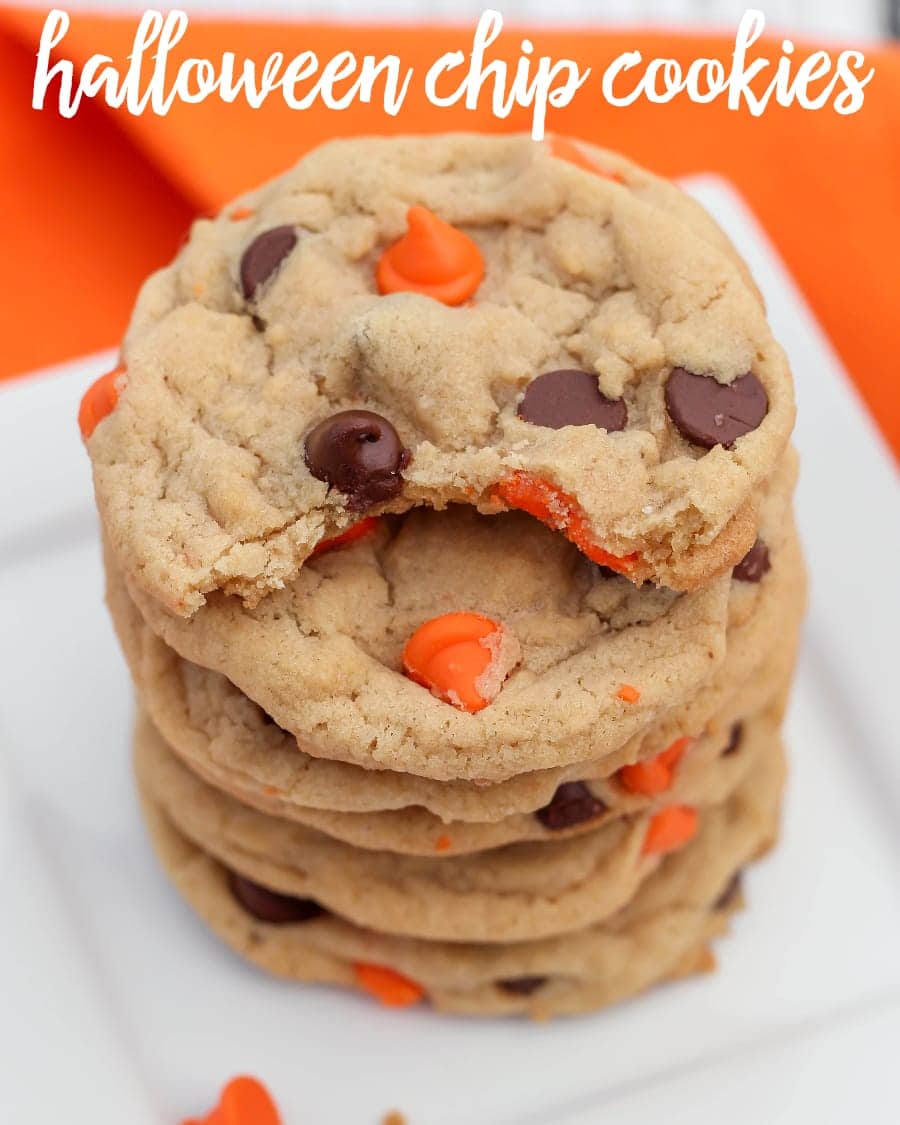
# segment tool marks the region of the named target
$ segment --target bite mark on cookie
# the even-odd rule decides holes
[[[364,517],[337,535],[321,540],[314,549],[311,558],[348,545],[361,539],[366,538],[376,530],[380,522],[377,517]]]
[[[508,507],[523,510],[553,529],[561,532],[592,561],[620,573],[629,575],[641,559],[637,552],[622,556],[613,554],[595,543],[583,513],[572,497],[551,483],[521,471],[517,471],[503,478],[498,484],[494,499]]]

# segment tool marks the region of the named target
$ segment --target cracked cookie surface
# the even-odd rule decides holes
[[[689,589],[739,561],[754,539],[758,491],[785,448],[794,416],[790,375],[751,282],[718,229],[666,186],[610,154],[618,179],[586,172],[527,139],[462,136],[334,141],[214,220],[199,221],[174,264],[150,278],[142,291],[123,349],[124,373],[114,410],[98,423],[88,440],[101,512],[114,553],[131,580],[179,614],[190,615],[217,589],[239,594],[252,602],[291,579],[320,542],[345,531],[361,513],[461,502],[491,513],[512,505],[535,509],[535,488],[551,519],[590,553],[607,558],[632,577]],[[407,210],[418,205],[461,231],[484,261],[483,278],[469,302],[454,307],[417,292],[378,293],[375,277],[380,257],[404,235]],[[397,433],[396,457],[375,465],[379,486],[360,489],[358,471],[314,475],[307,442],[314,428],[348,409],[377,415]],[[523,394],[540,375],[573,369],[596,376],[598,396],[618,404],[613,430],[591,423],[554,428],[519,415]],[[697,386],[669,381],[679,370],[703,378]],[[743,378],[752,378],[756,398],[737,393]]]

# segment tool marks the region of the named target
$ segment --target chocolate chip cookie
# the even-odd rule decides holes
[[[783,452],[794,420],[790,373],[748,277],[710,222],[694,224],[695,205],[671,206],[675,188],[654,191],[645,175],[572,161],[549,141],[462,135],[333,142],[213,220],[199,221],[177,259],[144,285],[123,349],[122,366],[87,397],[81,422],[93,463],[98,502],[113,552],[130,579],[177,614],[190,615],[216,590],[239,594],[251,604],[290,581],[321,544],[351,531],[362,518],[424,505],[469,504],[485,514],[520,508],[572,541],[586,556],[639,582],[649,578],[677,589],[694,588],[737,563],[754,543],[759,492]]]

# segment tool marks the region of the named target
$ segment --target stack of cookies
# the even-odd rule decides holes
[[[804,572],[791,509],[797,464],[788,444],[794,413],[790,373],[747,269],[711,218],[676,188],[613,154],[574,141],[454,136],[333,142],[211,220],[198,221],[175,261],[144,284],[117,368],[90,389],[80,409],[103,524],[109,605],[138,693],[135,769],[146,822],[165,871],[209,927],[242,956],[285,978],[360,987],[389,1005],[426,1001],[455,1013],[552,1015],[590,1010],[711,965],[710,946],[741,902],[740,871],[775,840],[784,767],[780,733],[804,605]]]

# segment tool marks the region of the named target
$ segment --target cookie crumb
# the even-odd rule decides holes
[[[504,682],[515,667],[520,663],[522,656],[521,647],[516,637],[506,628],[502,626],[482,639],[479,643],[491,653],[491,660],[484,672],[475,680],[475,687],[481,697],[490,702],[497,696]]]
[[[381,1120],[381,1125],[407,1125],[407,1119],[403,1113],[397,1110],[392,1110],[385,1114]]]

